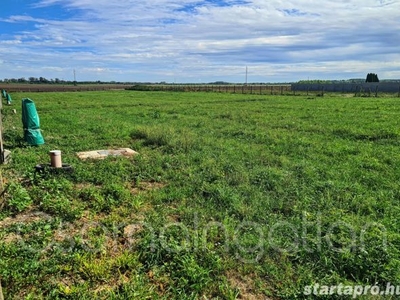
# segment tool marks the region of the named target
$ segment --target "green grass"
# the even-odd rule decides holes
[[[399,98],[356,98],[334,94],[323,97],[251,95],[204,93],[115,91],[110,92],[48,93],[13,94],[13,106],[3,106],[4,137],[6,148],[12,151],[12,162],[0,169],[9,186],[0,213],[0,277],[6,299],[94,299],[196,299],[203,298],[232,299],[240,298],[305,299],[304,287],[316,283],[323,285],[351,284],[400,284],[399,204],[400,196],[400,119]],[[45,146],[29,147],[22,141],[21,100],[25,96],[34,100],[40,117]],[[141,154],[132,158],[110,158],[100,161],[79,161],[75,152],[128,146]],[[63,161],[75,167],[73,174],[40,176],[33,171],[36,164],[50,162],[48,151],[61,149]]]

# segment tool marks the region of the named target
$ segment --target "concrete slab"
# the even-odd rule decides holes
[[[79,158],[83,160],[88,159],[103,159],[109,156],[121,156],[130,157],[138,154],[139,153],[129,148],[121,148],[119,149],[115,149],[97,150],[81,152],[76,153]]]

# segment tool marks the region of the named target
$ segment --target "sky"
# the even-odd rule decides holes
[[[243,83],[246,79],[246,67],[248,82],[293,82],[310,79],[337,79],[365,78],[368,73],[377,73],[380,79],[400,79],[400,0],[290,0],[286,1],[270,0],[40,0],[2,0],[0,14],[0,79],[39,77],[74,80],[74,69],[77,81],[99,81],[202,83],[221,81]]]

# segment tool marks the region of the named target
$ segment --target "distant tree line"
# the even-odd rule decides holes
[[[301,80],[296,83],[303,84],[331,84],[350,83],[354,83],[359,84],[365,82],[380,82],[380,81],[377,74],[373,73],[368,73],[366,79],[358,78],[343,80]],[[399,82],[399,80],[395,79],[394,80],[390,79],[386,80],[383,80],[383,82]]]
[[[4,80],[0,80],[0,82],[9,83],[22,83],[41,84],[55,84],[66,83],[69,81],[61,80],[59,78],[51,79],[47,79],[44,77],[38,77],[40,78],[34,77],[30,77],[27,79],[24,77],[20,77],[22,78],[9,78],[11,79],[5,78]]]
[[[77,84],[78,82],[60,79],[59,78],[49,79],[42,77],[36,78],[38,77],[29,77],[27,80],[24,76],[20,78],[6,78],[2,80],[0,80],[0,82],[5,83],[12,83],[33,84]],[[79,81],[79,84],[132,84],[132,82],[120,82],[112,81],[106,82],[98,80],[96,81]]]
[[[335,82],[336,81],[328,80],[301,80],[297,82],[300,84],[330,84]]]

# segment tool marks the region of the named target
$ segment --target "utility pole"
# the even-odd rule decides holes
[[[245,85],[247,85],[248,77],[248,68],[246,65],[246,72],[245,81]]]

